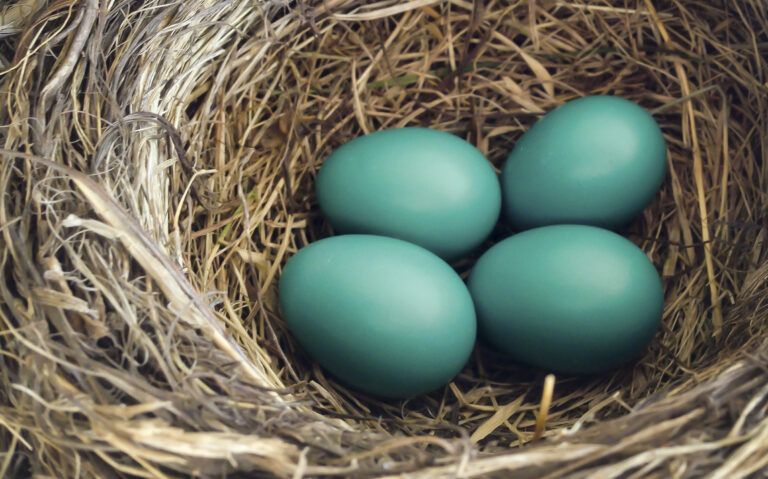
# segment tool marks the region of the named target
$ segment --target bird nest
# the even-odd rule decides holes
[[[768,220],[768,128],[768,8],[763,0],[646,2],[409,0],[403,2],[238,0],[24,1],[0,7],[0,430],[2,477],[340,476],[509,477],[747,477],[768,465]],[[364,133],[397,126],[426,126],[456,133],[478,147],[497,169],[518,138],[544,113],[570,99],[589,94],[614,94],[629,98],[653,112],[667,139],[669,175],[657,199],[625,234],[646,252],[662,275],[666,296],[662,327],[642,359],[604,377],[546,379],[480,346],[459,376],[442,390],[407,401],[382,401],[345,389],[311,362],[287,332],[278,307],[276,287],[284,262],[300,248],[330,233],[314,202],[313,181],[321,163],[336,146]],[[466,273],[473,260],[454,265]]]

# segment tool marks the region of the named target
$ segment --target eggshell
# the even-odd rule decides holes
[[[518,230],[554,224],[584,224],[618,230],[633,220],[656,195],[666,175],[666,146],[661,130],[652,116],[637,104],[615,96],[589,96],[569,102],[548,113],[520,138],[504,164],[501,177],[505,217]]]
[[[472,300],[464,283],[449,265],[426,249],[398,239],[366,235],[348,235],[327,238],[311,244],[294,255],[285,266],[280,282],[280,304],[289,329],[312,358],[343,382],[355,388],[374,395],[391,398],[405,398],[428,392],[446,384],[462,369],[472,351],[476,335],[476,321]]]
[[[497,175],[480,151],[466,141],[450,133],[424,128],[400,128],[380,131],[356,138],[335,150],[321,167],[316,182],[317,197],[321,209],[337,233],[364,233],[394,237],[420,245],[448,260],[454,260],[478,247],[492,230],[499,217],[501,206],[501,192]]]
[[[607,230],[581,225],[559,225],[533,229],[508,238],[495,245],[479,259],[470,275],[469,286],[477,312],[480,335],[489,343],[518,361],[543,369],[557,372],[591,374],[613,369],[637,357],[650,341],[659,327],[663,306],[663,291],[657,271],[642,251],[627,239]]]

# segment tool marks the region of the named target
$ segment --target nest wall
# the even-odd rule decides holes
[[[767,233],[768,66],[768,6],[762,0],[640,2],[415,0],[371,2],[336,0],[316,2],[194,0],[185,2],[66,0],[17,2],[0,14],[0,392],[0,476],[108,477],[255,476],[562,477],[746,477],[763,473],[768,462]],[[397,126],[427,126],[456,133],[478,147],[498,170],[516,140],[545,112],[573,98],[591,94],[623,95],[652,111],[668,141],[669,175],[659,195],[625,234],[646,252],[662,275],[665,291],[663,326],[642,359],[620,371],[594,378],[558,377],[542,440],[533,440],[544,378],[479,345],[462,374],[442,390],[413,400],[383,402],[346,389],[321,371],[292,340],[279,314],[276,286],[284,262],[301,247],[332,232],[318,213],[312,185],[318,169],[331,150],[360,134]],[[474,257],[455,264],[463,275],[471,268]]]

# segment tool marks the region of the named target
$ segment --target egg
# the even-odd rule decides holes
[[[476,319],[472,301],[465,284],[453,269],[439,257],[419,246],[394,238],[366,235],[346,235],[322,239],[302,249],[287,262],[279,283],[280,304],[288,328],[310,356],[342,382],[361,391],[385,398],[407,398],[431,391],[449,382],[464,366],[472,351],[476,335]]]
[[[504,164],[501,175],[504,214],[513,227],[520,230],[555,224],[582,224],[618,229],[626,225],[644,209],[660,188],[666,173],[666,149],[664,137],[654,118],[645,109],[630,101],[616,96],[589,96],[569,102],[548,113],[520,138]]]
[[[450,133],[424,128],[399,128],[380,131],[356,138],[336,149],[323,164],[316,179],[316,190],[319,206],[337,233],[364,233],[394,237],[417,244],[448,260],[454,260],[478,247],[493,229],[501,210],[501,190],[496,173],[480,151],[466,141]]]
[[[469,286],[476,308],[480,336],[497,349],[507,353],[516,360],[542,369],[561,373],[590,374],[602,372],[618,367],[637,357],[650,341],[659,327],[663,306],[663,290],[656,269],[643,252],[629,240],[611,231],[585,225],[557,225],[528,230],[506,239],[493,246],[478,260],[470,275]]]

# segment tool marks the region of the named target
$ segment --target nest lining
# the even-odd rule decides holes
[[[182,2],[51,2],[1,28],[2,102],[0,108],[0,277],[2,476],[41,474],[69,477],[211,475],[255,471],[279,476],[416,474],[431,477],[520,474],[535,477],[744,477],[765,468],[768,455],[766,320],[766,190],[768,11],[761,1],[640,3],[411,1],[374,3],[337,0],[313,3],[204,1]],[[597,379],[558,377],[550,407],[541,410],[543,377],[480,347],[459,377],[442,391],[406,402],[382,402],[345,389],[313,364],[289,337],[279,316],[275,288],[282,264],[295,250],[330,232],[315,207],[312,181],[322,161],[332,149],[360,134],[394,126],[427,126],[456,133],[477,145],[497,169],[518,137],[546,110],[585,94],[616,94],[632,99],[655,113],[668,141],[670,175],[659,196],[626,234],[648,254],[664,278],[666,297],[663,328],[639,363]],[[456,265],[466,273],[472,258]]]

